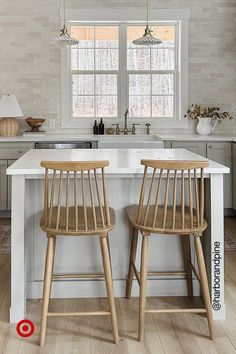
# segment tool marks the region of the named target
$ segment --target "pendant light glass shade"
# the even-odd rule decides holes
[[[162,43],[162,40],[161,40],[157,38],[153,37],[150,27],[147,25],[145,29],[145,32],[142,37],[139,38],[132,41],[134,42],[131,42],[135,45],[147,46],[152,45],[158,45]]]
[[[60,36],[57,38],[58,42],[59,43],[61,47],[65,48],[70,46],[74,46],[79,44],[79,40],[76,39],[71,37],[68,32],[67,29],[65,22],[65,0],[64,1],[64,25],[62,29],[61,30]]]
[[[156,38],[152,35],[152,31],[150,27],[149,26],[149,0],[147,0],[147,22],[143,36],[139,38],[132,41],[133,44],[136,45],[145,46],[154,45],[158,45],[162,43],[162,40]]]
[[[61,33],[59,37],[58,36],[58,41],[61,46],[61,47],[66,48],[64,47],[74,46],[79,44],[79,40],[73,38],[68,34],[66,26],[64,24],[63,30],[62,28]]]

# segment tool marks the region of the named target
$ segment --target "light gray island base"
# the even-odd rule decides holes
[[[115,296],[124,297],[129,258],[130,240],[130,226],[124,209],[126,205],[138,202],[143,172],[143,168],[140,164],[141,158],[169,160],[205,160],[205,158],[186,150],[164,149],[137,150],[129,149],[109,150],[30,150],[7,170],[7,174],[12,176],[12,242],[11,265],[11,297],[10,322],[15,323],[25,318],[26,314],[26,298],[42,298],[44,266],[47,240],[46,236],[39,226],[39,222],[43,208],[44,182],[44,170],[39,166],[42,160],[72,161],[87,160],[110,160],[110,166],[106,169],[108,193],[110,204],[116,211],[116,225],[110,234],[111,251]],[[205,217],[208,223],[208,227],[203,237],[205,255],[208,271],[214,319],[225,319],[224,288],[224,247],[223,202],[223,173],[230,173],[228,168],[211,161],[210,166],[205,169]],[[101,272],[102,265],[99,240],[97,236],[89,238],[58,237],[55,261],[55,273]],[[183,270],[181,239],[176,236],[154,235],[150,237],[149,254],[149,270]],[[65,280],[61,279],[53,282],[52,291],[52,297],[66,298],[93,297],[102,297],[106,296],[104,279],[77,279]],[[180,296],[187,295],[186,280],[181,277],[169,280],[171,277],[157,277],[149,280],[147,292],[148,296]],[[194,295],[199,295],[199,287],[198,282],[193,276]],[[139,289],[135,280],[132,295],[138,297]],[[197,264],[193,255],[193,264]],[[140,258],[138,253],[137,262]]]

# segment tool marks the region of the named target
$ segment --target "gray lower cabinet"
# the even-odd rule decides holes
[[[7,210],[7,177],[6,173],[7,165],[7,160],[5,160],[1,159],[0,162],[0,210]]]
[[[7,143],[0,143],[0,210],[2,211],[11,210],[11,177],[6,175],[6,171],[8,167],[12,164],[19,158],[25,154],[29,149],[34,148],[34,143],[20,143],[11,142]]]
[[[178,141],[173,141],[172,144],[172,148],[175,148],[186,149],[193,152],[205,157],[206,157],[206,142],[202,141],[186,141],[182,142]]]
[[[233,143],[232,146],[232,175],[233,191],[233,209],[236,210],[236,143]]]
[[[231,147],[232,143],[230,142],[207,142],[207,157],[211,160],[215,161],[230,168],[231,169],[232,168],[232,164]],[[230,174],[225,174],[224,177],[224,207],[227,208],[232,208],[232,170]]]
[[[11,180],[11,176],[7,176],[7,210],[11,210],[11,187],[12,185]],[[9,167],[17,160],[8,160],[7,163],[7,167]]]

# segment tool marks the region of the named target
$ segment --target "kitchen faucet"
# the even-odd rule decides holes
[[[129,111],[128,108],[127,108],[124,115],[125,122],[124,127],[124,129],[120,129],[120,124],[111,124],[116,126],[116,135],[120,135],[120,132],[124,132],[124,135],[128,135],[129,132],[131,132],[133,136],[134,135],[136,134],[135,127],[137,125],[141,125],[139,124],[132,123],[132,129],[128,129],[128,125],[127,123]]]
[[[128,108],[127,108],[124,115],[125,122],[124,129],[124,135],[128,135],[129,130],[127,124],[127,119],[129,111]]]

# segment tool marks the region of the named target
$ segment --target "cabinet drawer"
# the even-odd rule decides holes
[[[30,148],[28,147],[9,147],[7,148],[1,148],[0,151],[0,159],[15,160],[19,158],[25,154]]]

